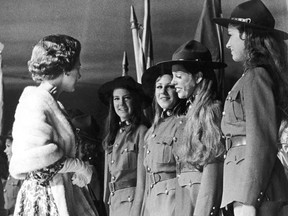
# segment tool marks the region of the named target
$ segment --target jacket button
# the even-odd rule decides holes
[[[131,202],[132,200],[130,196],[128,196],[128,202]]]
[[[150,152],[150,150],[147,150],[147,154],[151,153]]]
[[[110,195],[113,196],[114,196],[114,192],[111,192]]]
[[[148,166],[147,171],[150,172],[151,170],[150,166],[149,168]]]
[[[114,160],[113,161],[112,159],[111,164],[114,164]]]
[[[168,194],[168,190],[166,188],[165,193],[167,196]]]
[[[223,110],[222,115],[225,116],[225,111],[224,112]]]
[[[112,176],[112,180],[115,180],[117,178],[114,176]]]
[[[176,142],[177,141],[177,137],[173,137],[173,141]]]
[[[259,198],[257,200],[259,203],[261,199]]]
[[[156,134],[152,134],[153,139],[155,136],[156,138]]]

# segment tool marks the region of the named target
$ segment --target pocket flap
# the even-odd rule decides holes
[[[168,194],[170,190],[175,190],[176,178],[171,179],[167,180],[157,183],[158,184],[154,185],[154,189],[157,195],[162,194]]]
[[[244,160],[245,158],[245,146],[240,146],[233,148],[229,149],[228,154],[227,152],[227,156],[225,160],[225,163],[228,164],[232,162],[236,164],[237,164]]]
[[[129,143],[122,151],[121,153],[124,154],[122,153],[129,152],[136,152],[136,144],[134,143]]]
[[[126,188],[118,191],[117,201],[118,199],[119,201],[120,202],[133,202],[135,193],[135,187],[128,187],[130,188]],[[115,194],[116,196],[116,193]]]
[[[202,173],[197,171],[192,171],[194,172],[189,172],[181,173],[179,177],[178,178],[178,182],[180,186],[185,186],[190,185],[192,186],[194,184],[200,184],[201,182]]]
[[[162,137],[157,137],[159,138],[157,142],[155,143],[159,144],[162,144],[171,146],[173,142],[173,137],[165,136],[160,136]]]

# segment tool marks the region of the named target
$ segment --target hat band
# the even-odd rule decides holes
[[[241,18],[231,17],[231,20],[234,20],[247,23],[251,23],[251,18]]]

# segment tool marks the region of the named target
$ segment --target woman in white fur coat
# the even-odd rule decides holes
[[[12,176],[18,179],[25,179],[18,194],[14,215],[25,215],[82,216],[97,216],[98,214],[87,192],[83,187],[87,185],[91,180],[92,172],[91,168],[82,161],[77,158],[77,137],[62,105],[57,99],[62,92],[73,92],[75,89],[75,85],[80,77],[80,57],[81,45],[79,41],[67,35],[51,35],[45,37],[39,41],[33,49],[31,58],[28,62],[28,69],[32,76],[33,80],[40,84],[37,86],[30,86],[25,88],[19,100],[15,115],[15,120],[12,133],[13,138],[12,155],[9,169]]]

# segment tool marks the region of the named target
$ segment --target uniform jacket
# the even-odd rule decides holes
[[[178,183],[180,187],[176,187],[176,204],[181,206],[176,208],[176,215],[194,215],[200,216],[217,215],[220,210],[221,199],[222,195],[223,173],[223,161],[222,157],[217,158],[205,166],[204,166],[202,170],[198,170],[187,165],[182,162],[180,163],[179,157],[176,150],[175,152],[177,160],[178,168],[177,172],[179,172],[178,179]],[[177,135],[180,139],[177,145],[181,145],[183,142],[184,133],[184,129],[187,120],[187,116],[182,119],[184,123],[182,127],[177,130]],[[187,200],[187,196],[184,194],[189,192],[190,196],[192,194],[196,197],[190,197],[190,200]],[[214,107],[219,109],[220,104]],[[220,121],[221,116],[216,116]],[[177,200],[178,196],[180,200]],[[185,202],[185,205],[181,204]]]
[[[245,72],[229,93],[226,99],[221,126],[224,135],[232,134],[232,136],[241,135],[246,136],[246,145],[231,148],[228,152],[224,165],[224,185],[223,192],[222,207],[234,201],[242,202],[242,203],[259,207],[263,200],[268,201],[288,201],[288,186],[282,166],[277,157],[277,138],[279,123],[279,118],[276,105],[275,96],[275,86],[267,70],[262,67],[256,67]]]
[[[72,128],[62,111],[63,107],[60,103],[55,100],[51,94],[40,86],[36,87],[25,87],[20,99],[15,114],[15,121],[13,125],[12,136],[13,136],[12,155],[9,167],[11,175],[17,179],[24,179],[27,173],[33,171],[44,168],[54,163],[64,156],[75,158],[76,149],[75,136]],[[64,215],[95,215],[90,206],[88,201],[83,193],[82,189],[77,186],[72,185],[70,173],[61,174],[57,173],[50,182],[54,199],[61,216]]]
[[[145,195],[142,214],[146,216],[152,215],[156,215],[158,216],[163,215],[167,216],[170,215],[174,215],[175,211],[175,202],[176,164],[176,160],[173,153],[173,146],[178,137],[175,137],[175,133],[178,125],[177,116],[172,113],[167,115],[164,111],[163,116],[155,127],[156,128],[151,127],[148,131],[145,137],[145,153],[144,164],[146,172],[146,178]],[[167,173],[174,174],[174,177],[157,183],[154,185],[151,181],[151,173]]]
[[[147,173],[170,172],[176,172],[176,161],[173,154],[173,144],[175,140],[175,134],[177,123],[177,117],[175,115],[162,119],[161,119],[159,123],[153,131],[151,127],[148,131],[146,135],[145,146],[145,156],[144,163]]]
[[[137,179],[137,171],[138,153],[141,147],[143,154],[144,141],[144,137],[147,130],[146,126],[140,124],[137,129],[131,134],[127,135],[131,125],[129,125],[122,128],[120,128],[116,136],[113,146],[108,150],[106,150],[105,159],[104,194],[104,202],[109,204],[110,211],[109,215],[129,215],[130,211],[132,207],[135,194],[135,187],[130,187],[123,189],[117,190],[111,194],[109,191],[109,182],[122,182]]]

